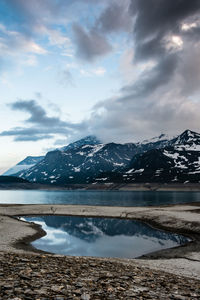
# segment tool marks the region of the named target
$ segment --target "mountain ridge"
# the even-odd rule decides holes
[[[95,136],[88,136],[65,147],[48,152],[37,164],[26,170],[21,171],[14,175],[33,182],[64,185],[65,184],[100,183],[123,182],[121,183],[140,182],[185,182],[189,180],[189,182],[200,182],[200,134],[187,129],[179,135],[168,140],[165,135],[158,136],[158,139],[152,138],[149,142],[145,141],[144,144],[140,143],[129,143],[123,144],[111,143],[103,144]]]
[[[194,132],[190,130],[185,130],[182,134],[172,140],[164,147],[152,149],[150,150],[134,156],[126,170],[125,170],[116,174],[103,174],[108,179],[105,181],[111,181],[128,183],[149,182],[163,183],[176,182],[184,183],[189,182],[193,183],[200,182],[200,134]],[[97,178],[98,183],[102,181]]]

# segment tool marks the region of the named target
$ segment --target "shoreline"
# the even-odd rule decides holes
[[[77,184],[58,186],[54,185],[50,185],[35,183],[18,183],[6,184],[0,183],[0,190],[34,190],[57,191],[112,191],[181,191],[190,192],[188,191],[200,192],[200,183],[188,183],[184,184],[180,183],[149,183],[115,184],[112,183],[108,184]]]
[[[16,205],[12,204],[8,205],[4,204],[0,206],[1,232],[4,232],[4,239],[0,246],[0,252],[7,252],[30,254],[43,254],[52,256],[56,256],[36,249],[29,244],[34,240],[40,238],[46,234],[40,226],[15,219],[16,216],[51,215],[59,215],[97,217],[107,217],[132,219],[144,222],[155,228],[181,234],[189,237],[193,240],[185,245],[158,251],[144,255],[136,259],[126,259],[110,258],[109,261],[119,261],[125,263],[135,264],[162,271],[167,271],[174,274],[179,274],[181,269],[182,276],[196,278],[200,278],[200,204],[196,203],[192,203],[191,205],[187,204],[183,205],[174,205],[151,207],[110,207],[100,206],[96,207],[92,206],[66,205]],[[102,258],[94,258],[98,260]]]

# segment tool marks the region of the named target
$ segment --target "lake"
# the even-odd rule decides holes
[[[20,190],[0,190],[0,203],[5,204],[66,204],[83,205],[87,205],[120,206],[151,206],[172,204],[183,203],[196,202],[200,202],[200,192],[191,192],[159,191],[76,191],[62,191]]]
[[[90,218],[82,217],[60,216],[44,216],[40,217],[29,217],[21,218],[27,221],[36,223],[41,225],[46,232],[48,234],[32,243],[35,248],[53,253],[66,255],[79,256],[115,257],[122,258],[134,258],[154,251],[174,247],[185,243],[190,240],[183,236],[155,229],[139,221],[111,218]]]

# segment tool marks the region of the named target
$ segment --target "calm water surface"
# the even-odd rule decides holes
[[[119,257],[120,258],[134,258],[144,254],[159,250],[177,246],[190,240],[180,235],[170,233],[154,229],[147,225],[141,222],[131,220],[127,220],[106,218],[64,217],[66,216],[45,216],[41,217],[26,217],[25,220],[40,224],[47,234],[46,236],[32,243],[38,249],[58,254],[77,256]]]
[[[200,202],[200,192],[158,192],[144,191],[146,192],[138,191],[40,191],[36,190],[32,191],[28,191],[0,190],[0,203],[7,204],[11,203],[12,204],[63,204],[86,205],[126,206],[138,206],[161,205],[182,203],[193,202]]]

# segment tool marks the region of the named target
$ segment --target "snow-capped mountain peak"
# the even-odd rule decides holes
[[[200,141],[200,134],[194,132],[190,130],[185,130],[182,134],[178,136],[175,143],[177,144],[192,143],[196,142],[199,143]]]
[[[160,136],[154,137],[150,139],[143,140],[140,144],[144,144],[143,145],[152,143],[163,142],[167,142],[173,139],[174,137],[171,136],[167,134],[165,134],[161,133],[163,134],[158,135]]]
[[[194,151],[200,151],[200,134],[197,133],[190,130],[186,130],[174,140],[174,144],[177,150],[178,149]]]
[[[180,182],[184,183],[187,182],[200,183],[200,134],[187,129],[177,137],[165,143],[157,139],[155,143],[148,143],[143,145],[143,151],[133,156],[132,160],[127,168],[114,174],[104,174],[108,182],[130,183],[133,182],[157,182],[161,183],[174,182]],[[163,135],[159,138],[162,139]]]
[[[101,142],[97,137],[93,135],[88,135],[90,136],[87,136],[81,139],[69,144],[70,145],[65,146],[60,149],[61,151],[65,151],[70,149],[74,149],[80,147],[84,145],[96,145],[101,144]]]

